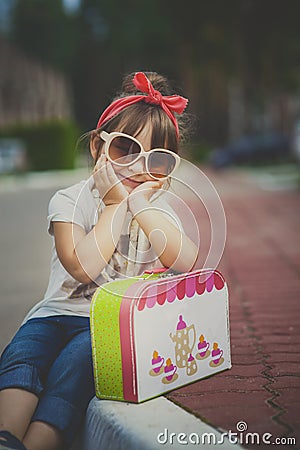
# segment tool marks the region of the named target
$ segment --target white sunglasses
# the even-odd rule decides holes
[[[138,140],[131,136],[120,132],[115,132],[109,133],[102,131],[99,136],[105,141],[104,151],[107,158],[110,161],[114,164],[120,166],[128,166],[134,163],[142,157],[145,157],[145,167],[147,172],[152,178],[161,180],[169,177],[177,168],[180,162],[180,157],[175,153],[167,149],[157,148],[145,151],[142,145]]]

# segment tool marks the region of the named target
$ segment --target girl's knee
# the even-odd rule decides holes
[[[48,377],[48,381],[50,378],[64,380],[67,382],[74,382],[76,383],[93,377],[93,372],[92,353],[91,342],[89,334],[80,333],[83,334],[78,336],[66,346],[54,362],[51,368]]]

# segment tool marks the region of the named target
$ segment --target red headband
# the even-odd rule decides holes
[[[137,89],[147,94],[145,95],[135,95],[123,97],[112,102],[101,115],[97,124],[97,129],[127,107],[141,101],[144,101],[152,104],[156,104],[161,106],[173,123],[176,129],[177,136],[179,136],[178,124],[174,113],[181,114],[187,106],[188,100],[185,98],[178,95],[164,96],[158,91],[154,89],[150,81],[142,71],[135,74],[133,79],[133,83]]]

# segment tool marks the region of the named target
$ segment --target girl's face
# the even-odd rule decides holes
[[[125,187],[129,193],[138,186],[147,181],[155,181],[146,171],[144,158],[140,158],[135,162],[134,162],[128,166],[123,167],[112,163],[115,172],[117,176]],[[149,151],[151,148],[151,129],[150,125],[146,125],[135,137],[141,144],[145,151]],[[104,144],[99,155],[104,154]]]

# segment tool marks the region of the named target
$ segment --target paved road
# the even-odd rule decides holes
[[[68,174],[61,173],[60,175],[46,174],[42,175],[37,174],[22,178],[9,178],[0,180],[0,320],[0,352],[13,335],[29,309],[43,297],[48,281],[51,252],[51,239],[47,232],[47,206],[50,198],[57,189],[71,184],[81,173]]]
[[[232,369],[170,393],[167,397],[196,415],[204,419],[215,427],[235,432],[248,427],[248,433],[258,433],[259,437],[251,438],[245,431],[243,444],[250,448],[258,448],[251,443],[260,439],[260,449],[271,448],[267,442],[263,443],[262,436],[269,432],[273,437],[266,436],[267,441],[276,444],[278,439],[281,443],[278,448],[300,448],[300,427],[299,417],[300,395],[300,367],[299,360],[300,338],[300,309],[299,305],[300,281],[300,195],[299,190],[280,190],[278,186],[272,186],[272,190],[264,190],[257,186],[258,179],[241,172],[225,171],[218,174],[208,172],[222,199],[226,214],[228,229],[226,248],[219,268],[228,282],[230,301],[230,317],[232,360]],[[296,439],[296,444],[287,445],[288,439]],[[240,421],[246,422],[237,427]]]
[[[1,228],[0,239],[0,284],[1,288],[0,307],[0,343],[1,349],[16,329],[31,306],[37,302],[42,296],[46,286],[48,274],[51,242],[46,233],[46,204],[53,192],[51,188],[41,190],[28,190],[13,192],[0,193]]]

